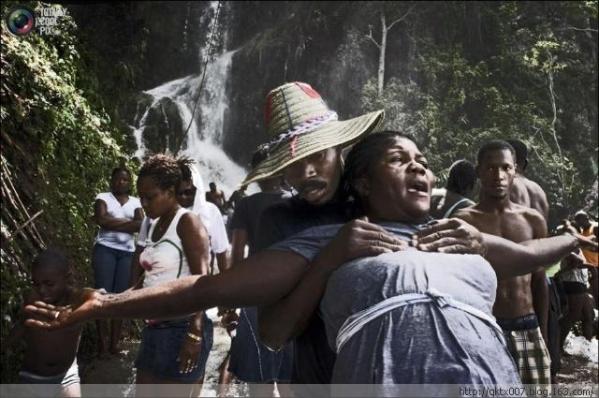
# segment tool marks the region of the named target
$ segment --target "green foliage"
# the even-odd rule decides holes
[[[543,186],[553,209],[566,209],[571,213],[587,204],[585,198],[597,176],[595,159],[597,155],[597,2],[555,2],[546,7],[528,3],[497,3],[480,8],[475,4],[454,3],[443,6],[443,24],[431,27],[430,20],[439,14],[439,7],[418,6],[408,24],[420,35],[411,39],[419,54],[414,65],[417,72],[415,81],[389,73],[382,96],[377,95],[375,78],[371,79],[363,88],[362,104],[366,110],[386,108],[386,127],[401,129],[416,136],[422,144],[433,169],[442,176],[454,160],[464,157],[474,162],[477,146],[491,138],[516,138],[525,142],[530,149],[528,174]],[[485,27],[484,31],[470,28],[477,23]]]
[[[78,285],[90,285],[90,254],[96,227],[90,221],[94,197],[99,192],[107,190],[107,178],[112,168],[118,165],[132,166],[118,141],[124,136],[106,113],[91,101],[97,94],[89,89],[90,69],[82,60],[73,20],[65,16],[59,25],[60,35],[43,37],[35,32],[21,38],[13,35],[2,25],[2,104],[0,109],[3,141],[3,161],[19,180],[17,186],[30,212],[45,211],[35,222],[47,244],[61,247],[73,260]],[[16,272],[2,261],[2,339],[6,337],[22,299],[22,294],[28,278],[27,272]],[[15,240],[3,245],[3,252],[18,253],[24,264],[18,264],[26,270],[36,253],[19,246],[20,242]],[[14,356],[2,356],[2,382],[10,381],[15,374]],[[84,339],[84,345],[90,343]]]

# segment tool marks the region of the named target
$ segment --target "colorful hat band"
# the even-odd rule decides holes
[[[304,134],[313,130],[329,122],[338,120],[338,116],[336,112],[332,111],[328,111],[328,112],[321,116],[311,119],[305,121],[299,124],[292,129],[285,133],[280,134],[273,140],[263,145],[269,151],[275,148],[285,141],[290,140],[300,135]]]

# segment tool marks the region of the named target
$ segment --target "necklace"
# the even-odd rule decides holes
[[[168,214],[159,218],[156,225],[155,230],[152,237],[157,236],[160,238],[156,239],[152,239],[155,241],[159,239],[163,236],[178,210],[178,206],[174,211],[172,211]]]

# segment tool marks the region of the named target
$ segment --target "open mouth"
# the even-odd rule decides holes
[[[428,184],[424,181],[419,180],[415,180],[408,184],[408,185],[407,189],[408,193],[415,193],[420,195],[424,195],[428,196],[429,195]]]
[[[320,192],[323,189],[316,187],[313,187],[303,190],[302,194],[306,196]]]
[[[316,196],[322,193],[326,187],[326,183],[324,183],[320,181],[310,181],[300,188],[301,196],[304,197],[311,197]]]

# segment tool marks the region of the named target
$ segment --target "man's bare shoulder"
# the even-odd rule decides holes
[[[529,190],[526,184],[526,177],[517,174],[513,180],[510,191],[510,197],[513,202],[519,203],[528,204],[529,200]]]
[[[542,189],[539,184],[525,176],[521,175],[520,175],[515,179],[517,180],[524,184],[528,189]]]
[[[523,177],[523,182],[525,185],[530,195],[546,198],[546,194],[542,187],[536,182],[525,177]]]
[[[527,182],[530,181],[530,180],[523,175],[519,174],[516,174],[514,177],[512,184],[512,187],[516,186],[514,187],[521,189],[526,187],[527,186]]]
[[[462,219],[468,222],[476,219],[484,214],[481,210],[477,208],[477,205],[476,205],[469,207],[460,209],[453,213],[452,217],[454,217]]]
[[[529,219],[539,218],[543,219],[543,217],[539,211],[531,207],[530,207],[512,202],[511,206],[511,210],[514,214],[515,215],[521,215]]]
[[[543,215],[537,210],[533,208],[528,207],[519,205],[514,205],[517,214],[522,216],[525,219],[526,223],[533,227],[535,238],[545,237],[546,233],[546,221]]]

